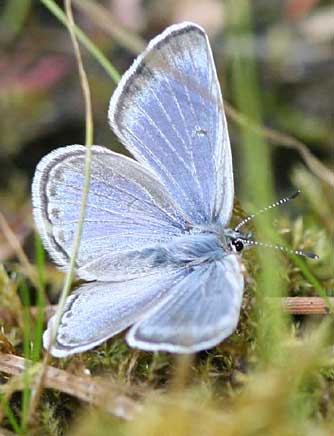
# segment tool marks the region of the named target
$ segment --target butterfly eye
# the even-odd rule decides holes
[[[235,251],[237,252],[241,252],[243,250],[244,246],[243,242],[239,239],[235,239],[231,241],[232,246]]]

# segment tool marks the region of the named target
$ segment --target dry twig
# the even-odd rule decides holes
[[[67,27],[71,38],[78,67],[79,77],[84,99],[85,106],[86,144],[85,160],[84,183],[78,221],[71,254],[62,292],[60,297],[55,315],[54,325],[51,331],[51,339],[41,367],[41,372],[35,390],[32,395],[29,406],[29,416],[31,421],[38,403],[43,387],[45,372],[49,359],[49,354],[53,344],[55,342],[60,321],[65,305],[66,299],[70,290],[74,273],[75,262],[79,249],[89,189],[90,177],[91,148],[93,141],[93,121],[91,95],[87,76],[83,64],[80,49],[75,30],[75,25],[71,5],[71,0],[65,0],[65,7],[67,19]]]
[[[328,306],[323,298],[319,297],[287,297],[280,300],[283,311],[288,313],[298,315],[323,315],[331,313]],[[334,298],[329,298],[333,305],[334,303]]]
[[[115,416],[127,420],[131,420],[141,409],[140,404],[123,394],[116,392],[120,389],[106,380],[97,380],[90,376],[83,375],[79,376],[75,375],[48,365],[45,372],[44,383],[44,387],[55,389],[73,396],[81,400],[100,407]],[[0,353],[0,371],[13,376],[19,376],[23,374],[26,369],[32,367],[32,362],[21,357],[10,354]],[[32,388],[39,379],[32,378]],[[23,381],[21,388],[25,387]]]
[[[257,125],[225,101],[224,104],[227,115],[234,121],[241,125],[247,126],[249,128],[256,134],[265,138],[270,142],[287,148],[291,148],[297,151],[300,155],[311,172],[321,180],[334,187],[334,172],[324,165],[317,157],[313,155],[305,144],[297,139],[291,136],[266,127]]]
[[[121,45],[133,53],[138,54],[143,51],[146,45],[145,41],[137,35],[137,34],[126,29],[117,21],[109,10],[96,2],[92,2],[89,0],[73,0],[73,2],[77,8],[83,12],[108,34],[109,34]]]
[[[329,310],[327,306],[326,302],[323,298],[319,297],[288,297],[284,298],[278,299],[283,311],[290,314],[309,315],[320,315],[329,314]],[[8,311],[0,308],[0,322],[8,325],[12,325],[16,323],[15,314]],[[48,321],[54,314],[56,309],[56,305],[49,305],[44,308],[45,320]],[[30,312],[32,317],[35,318],[37,316],[39,308],[37,307],[31,307]],[[334,298],[329,298],[329,299],[334,306]]]
[[[20,242],[15,234],[10,227],[4,215],[0,211],[0,229],[7,241],[9,245],[15,253],[21,264],[24,270],[27,274],[29,278],[36,288],[40,288],[40,284],[37,277],[36,271],[28,259],[22,247]]]

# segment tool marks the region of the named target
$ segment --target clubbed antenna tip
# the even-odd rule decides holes
[[[302,191],[298,190],[296,191],[289,196],[288,199],[290,200],[294,199],[302,193],[300,192]]]
[[[304,256],[309,258],[318,260],[319,258],[319,256],[314,253],[310,252],[303,252],[303,254]]]

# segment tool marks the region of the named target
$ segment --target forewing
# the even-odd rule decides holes
[[[228,222],[232,211],[234,191],[231,153],[228,133],[220,89],[212,54],[207,36],[203,29],[193,23],[182,23],[168,28],[160,35],[152,40],[143,54],[139,56],[123,77],[112,97],[109,110],[109,120],[113,129],[128,150],[142,163],[154,172],[192,222],[201,224],[219,220],[223,225]]]
[[[161,303],[146,314],[144,319],[140,321],[131,328],[127,336],[127,340],[130,346],[153,351],[162,350],[177,353],[192,353],[212,347],[216,345],[231,334],[235,329],[238,323],[242,299],[243,287],[243,277],[238,257],[234,255],[228,255],[221,261],[212,262],[198,267],[179,282],[175,286]]]
[[[64,357],[90,349],[103,342],[139,320],[147,310],[160,301],[170,289],[187,273],[183,270],[176,271],[166,271],[161,274],[155,274],[123,282],[94,282],[81,286],[75,293],[68,297],[63,315],[61,319],[55,344],[50,351],[56,357]],[[54,328],[54,316],[49,322],[48,327],[43,337],[43,342],[45,349],[49,347],[52,329]]]
[[[77,271],[80,277],[90,280],[97,279],[106,280],[109,276],[103,276],[103,270],[117,280],[117,272],[126,270],[131,258],[127,253],[165,242],[184,232],[185,221],[170,198],[168,193],[150,173],[133,160],[95,145],[92,149],[91,174],[89,192],[79,252],[77,258]],[[74,145],[58,149],[43,158],[37,167],[33,183],[33,211],[36,225],[50,254],[59,265],[65,267],[68,263],[72,248],[78,222],[84,181],[85,147],[78,145]],[[137,267],[145,267],[142,259],[142,264]],[[136,266],[132,263],[132,269]]]

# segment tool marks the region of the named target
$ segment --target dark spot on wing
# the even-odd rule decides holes
[[[196,126],[194,132],[195,135],[197,136],[204,137],[202,136],[207,136],[208,134],[207,130],[204,129],[198,126]]]

